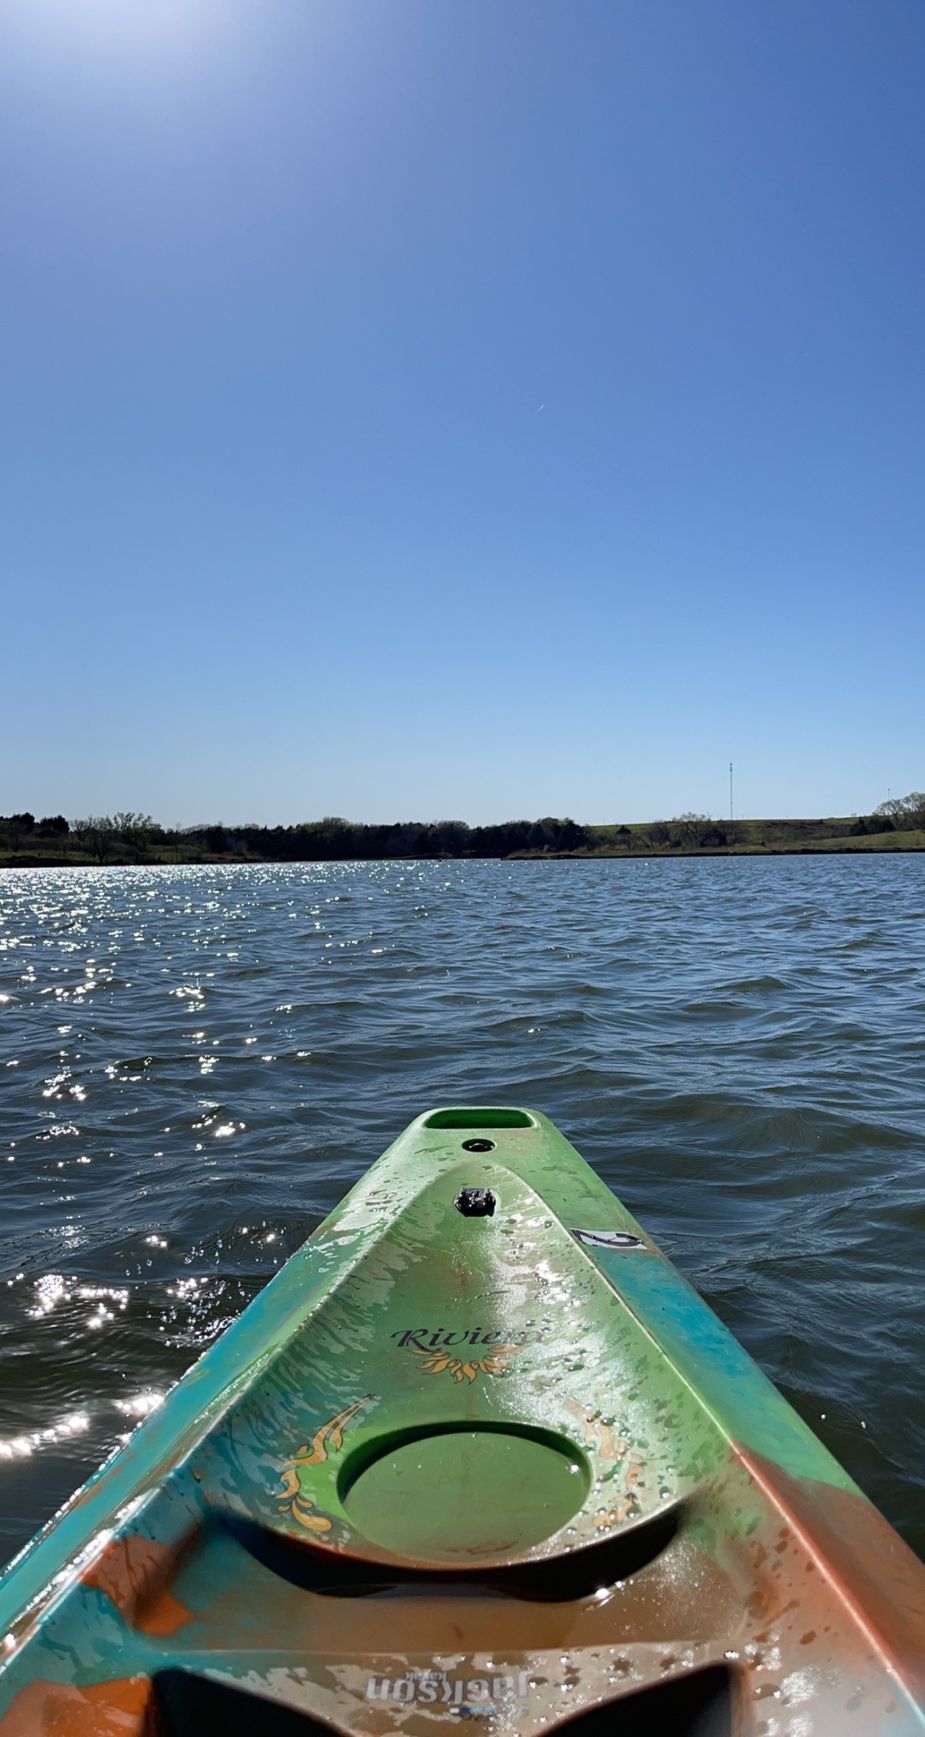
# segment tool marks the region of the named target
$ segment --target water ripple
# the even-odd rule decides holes
[[[4,1105],[0,1307],[0,1555],[13,1550],[235,1315],[403,1125],[423,1107],[446,1099],[523,1101],[548,1111],[625,1199],[910,1542],[925,1552],[925,1405],[919,1371],[925,1308],[921,1258],[925,1137],[925,859],[887,858],[518,863],[396,863],[7,872],[0,883],[0,1079]]]

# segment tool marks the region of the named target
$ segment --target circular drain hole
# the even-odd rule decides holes
[[[582,1506],[591,1484],[585,1460],[571,1442],[550,1433],[476,1428],[435,1431],[409,1438],[394,1438],[350,1478],[350,1463],[344,1468],[342,1502],[350,1522],[370,1543],[416,1563],[471,1565],[517,1556],[559,1531]]]
[[[480,1138],[473,1138],[462,1142],[462,1149],[471,1152],[481,1153],[495,1149],[495,1142],[488,1139]]]

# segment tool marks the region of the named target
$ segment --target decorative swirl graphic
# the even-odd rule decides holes
[[[305,1529],[315,1533],[326,1533],[332,1529],[333,1521],[327,1516],[317,1511],[316,1504],[306,1493],[303,1487],[301,1474],[309,1468],[326,1462],[330,1454],[338,1452],[342,1447],[345,1427],[369,1402],[372,1396],[368,1395],[340,1411],[317,1430],[309,1443],[303,1444],[284,1465],[280,1478],[282,1488],[280,1492],[279,1512],[289,1514]]]
[[[603,1529],[623,1524],[639,1512],[639,1499],[637,1492],[645,1489],[645,1458],[639,1451],[632,1448],[625,1437],[615,1435],[612,1424],[601,1418],[599,1413],[575,1400],[566,1400],[566,1407],[581,1423],[586,1446],[595,1450],[602,1461],[623,1467],[624,1493],[616,1499],[611,1507],[598,1509],[593,1522],[596,1528]]]
[[[495,1347],[487,1356],[477,1360],[462,1360],[454,1357],[445,1350],[430,1351],[411,1346],[415,1354],[423,1358],[423,1368],[428,1374],[439,1374],[448,1371],[459,1384],[463,1379],[473,1383],[479,1374],[500,1375],[507,1373],[511,1358],[522,1348],[512,1344]]]

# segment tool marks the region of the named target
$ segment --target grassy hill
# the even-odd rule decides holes
[[[705,818],[624,825],[592,825],[585,828],[589,841],[588,855],[675,855],[708,854],[736,855],[815,852],[912,851],[925,849],[925,830],[878,828],[874,817],[864,821],[854,816],[813,819],[793,818],[744,819],[733,821],[711,821]]]

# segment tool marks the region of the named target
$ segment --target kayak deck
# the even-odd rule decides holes
[[[528,1110],[442,1109],[418,1118],[144,1425],[15,1563],[0,1589],[0,1631],[8,1632],[0,1675],[0,1733],[189,1734],[215,1729],[277,1737],[333,1730],[368,1737],[399,1730],[419,1737],[438,1720],[479,1719],[493,1731],[529,1737],[568,1724],[631,1732],[891,1737],[924,1730],[925,1570],[598,1177],[547,1119]]]

